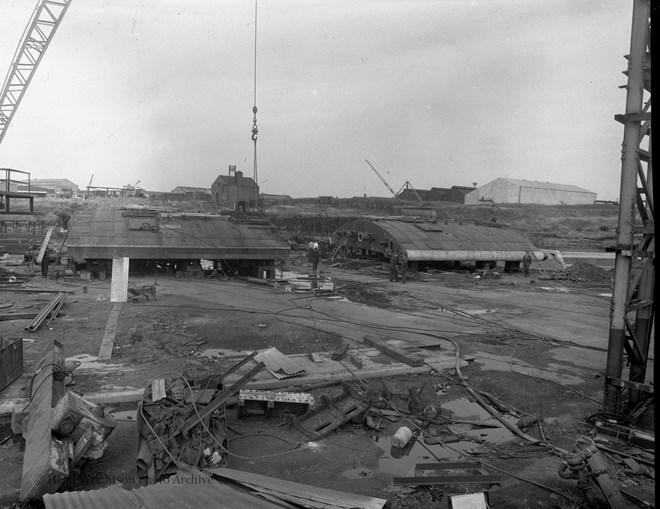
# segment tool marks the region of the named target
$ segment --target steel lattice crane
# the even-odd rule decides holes
[[[0,144],[3,139],[17,109],[46,51],[72,0],[39,0],[20,42],[0,93]]]
[[[370,167],[379,178],[382,182],[392,194],[395,199],[404,189],[411,189],[420,202],[423,202],[422,198],[416,190],[407,179],[397,193],[394,190],[375,167],[366,159],[365,160]]]
[[[372,164],[366,159],[365,160],[370,167],[373,171],[379,178],[381,181],[392,194],[395,198],[397,193],[394,190],[384,178]]]

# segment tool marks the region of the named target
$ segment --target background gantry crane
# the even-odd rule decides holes
[[[39,0],[20,42],[0,93],[0,141],[1,143],[21,101],[46,51],[72,0]]]

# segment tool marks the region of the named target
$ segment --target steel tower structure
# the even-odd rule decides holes
[[[614,283],[611,307],[608,352],[605,376],[604,411],[617,414],[625,411],[634,421],[644,409],[644,404],[652,401],[653,385],[647,382],[647,373],[651,343],[653,339],[654,315],[655,251],[653,179],[651,145],[651,99],[650,0],[633,0],[633,9],[630,54],[626,56],[628,63],[626,89],[626,113],[614,116],[624,127],[620,192],[620,204],[617,233]],[[627,374],[624,365],[627,357]]]

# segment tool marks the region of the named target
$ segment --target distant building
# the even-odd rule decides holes
[[[499,178],[478,188],[465,195],[465,204],[476,204],[483,201],[498,203],[513,203],[554,205],[565,204],[569,205],[592,204],[596,201],[596,193],[587,190],[578,186],[526,180],[505,178]]]
[[[30,189],[37,188],[40,190],[45,190],[48,196],[54,197],[67,198],[78,196],[79,192],[79,187],[71,181],[67,179],[30,179],[29,184]],[[19,184],[18,190],[28,192],[28,183],[24,182],[23,184]]]
[[[243,208],[256,208],[259,194],[259,187],[252,178],[243,176],[243,172],[235,169],[235,166],[229,166],[229,171],[228,175],[219,175],[213,183],[211,190],[213,201],[218,204],[225,204],[234,209]]]
[[[207,188],[196,187],[188,186],[176,186],[169,194],[185,194],[183,195],[192,194],[202,194],[209,195],[211,194],[211,190]]]
[[[431,188],[430,190],[422,189],[413,189],[412,187],[408,187],[397,194],[396,198],[402,200],[419,202],[420,200],[424,202],[437,201],[441,201],[444,191],[442,188]]]
[[[448,190],[444,194],[442,200],[444,201],[460,203],[462,204],[465,203],[465,196],[469,193],[475,191],[475,187],[463,186],[453,186]]]
[[[294,200],[291,196],[287,195],[271,194],[266,193],[262,193],[258,196],[262,202],[267,205],[294,205]]]

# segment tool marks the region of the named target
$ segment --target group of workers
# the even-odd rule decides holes
[[[401,282],[405,284],[407,277],[407,271],[408,259],[405,251],[400,251],[394,252],[388,248],[385,255],[389,257],[389,278],[390,282],[399,282],[399,274],[401,277]]]

